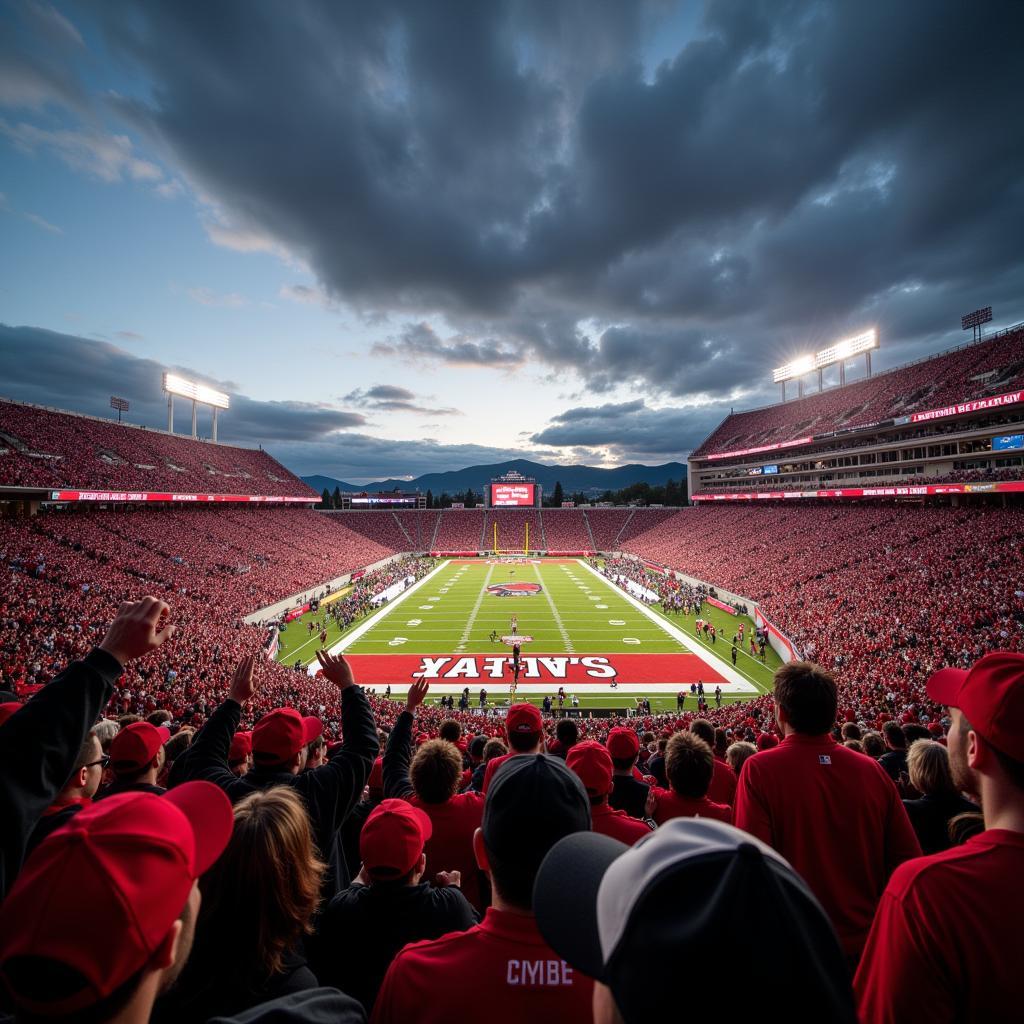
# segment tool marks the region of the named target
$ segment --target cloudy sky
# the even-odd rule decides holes
[[[960,314],[991,303],[997,327],[1024,320],[1024,85],[1019,64],[1024,4],[1002,0],[901,0],[641,2],[622,0],[445,0],[162,2],[0,0],[0,395],[106,415],[111,393],[130,398],[134,421],[161,425],[160,370],[170,367],[231,391],[233,406],[220,422],[223,441],[261,443],[299,473],[323,472],[357,482],[517,457],[607,465],[683,458],[730,410],[776,401],[771,367],[875,324],[881,335],[880,369],[961,343]]]

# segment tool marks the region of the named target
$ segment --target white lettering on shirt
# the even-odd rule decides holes
[[[573,985],[573,969],[566,964],[564,960],[545,960],[523,961],[514,959],[507,961],[507,970],[506,981],[509,986],[533,986],[556,987]]]

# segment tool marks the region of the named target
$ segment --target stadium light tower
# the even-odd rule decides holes
[[[840,341],[814,355],[803,356],[773,371],[773,382],[781,384],[783,403],[786,399],[786,381],[796,378],[798,383],[798,397],[803,398],[803,376],[817,369],[819,393],[823,388],[823,370],[827,367],[838,363],[840,371],[840,386],[845,385],[845,362],[851,357],[862,354],[865,358],[866,377],[871,377],[871,351],[879,346],[876,328],[872,328],[860,334]]]
[[[191,437],[197,437],[197,404],[209,405],[213,411],[212,434],[213,443],[217,442],[218,409],[229,409],[229,396],[197,382],[190,381],[168,372],[164,372],[162,388],[168,396],[168,432],[173,434],[173,403],[175,395],[192,400],[192,424]]]

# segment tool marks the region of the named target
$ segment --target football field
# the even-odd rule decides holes
[[[418,678],[430,680],[432,697],[469,690],[475,706],[483,688],[491,705],[508,701],[514,682],[516,698],[538,701],[564,687],[567,709],[575,693],[581,707],[633,706],[637,697],[648,696],[655,710],[675,709],[677,692],[701,680],[710,702],[716,685],[721,686],[724,700],[748,699],[768,689],[777,658],[770,648],[767,664],[740,652],[733,668],[730,639],[742,621],[749,639],[752,621],[710,607],[705,611],[720,633],[716,645],[695,638],[694,616],[664,615],[658,606],[648,606],[601,576],[581,559],[443,559],[432,572],[327,646],[334,653],[345,652],[360,684],[400,695]],[[521,650],[519,677],[515,681],[511,637],[518,637]],[[299,655],[315,673],[315,641]]]

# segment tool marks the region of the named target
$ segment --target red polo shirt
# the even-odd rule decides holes
[[[735,802],[735,797],[738,780],[736,774],[727,762],[715,756],[714,760],[712,780],[708,790],[707,797],[711,802],[732,806]]]
[[[671,790],[657,787],[652,788],[656,801],[653,818],[660,825],[673,818],[680,817],[705,817],[732,824],[732,808],[728,805],[715,802],[706,797],[698,798],[683,797]]]
[[[882,897],[854,983],[863,1024],[920,1020],[935,1024],[950,1021],[1007,1021],[1022,1018],[1020,921],[1024,920],[1024,833],[991,829],[952,849],[906,862],[896,869]]]
[[[439,939],[407,944],[392,962],[373,1008],[372,1024],[452,1024],[485,1008],[488,1024],[512,1024],[591,1020],[593,980],[567,965],[543,940],[532,915],[496,910],[491,907],[480,924],[464,932],[451,933]]]
[[[860,956],[879,900],[893,869],[908,858],[920,856],[920,847],[893,781],[873,759],[836,743],[831,737],[790,734],[776,747],[747,758],[740,773],[733,823],[766,842],[784,856],[808,884],[828,914],[848,957]]]
[[[630,846],[653,831],[648,825],[620,810],[615,810],[605,801],[591,806],[592,820],[592,831],[606,835]]]
[[[475,830],[481,826],[484,803],[483,796],[474,792],[458,794],[442,804],[429,804],[410,794],[408,802],[420,808],[430,817],[433,829],[431,837],[423,847],[427,862],[424,880],[432,883],[437,872],[457,870],[461,872],[461,890],[469,902],[480,912],[484,909],[477,863],[473,851],[472,840]]]

